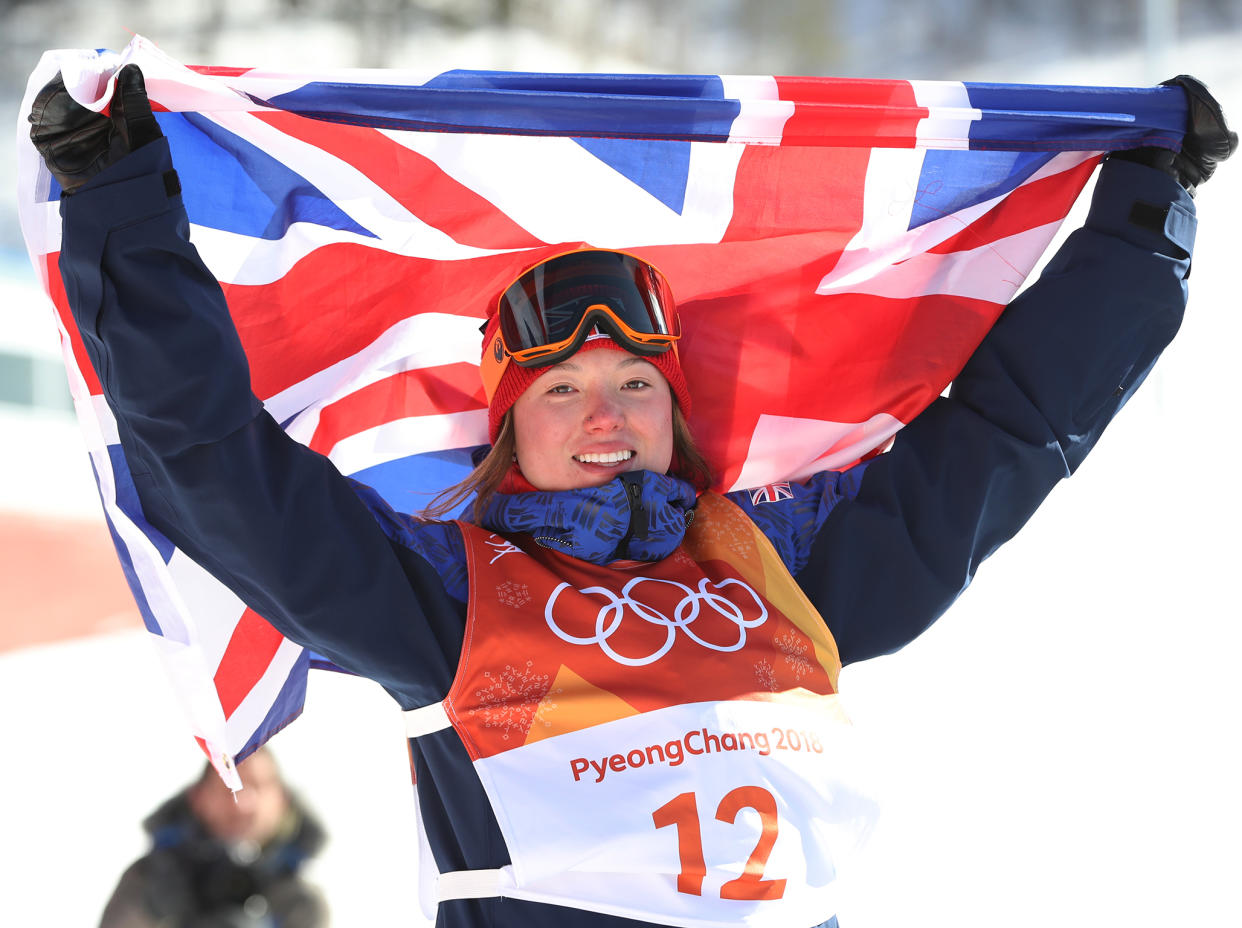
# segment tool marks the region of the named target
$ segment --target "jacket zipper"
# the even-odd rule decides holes
[[[629,559],[628,547],[630,542],[635,536],[645,537],[649,530],[649,515],[642,505],[642,476],[635,474],[623,474],[620,478],[625,488],[630,512],[629,524],[626,533],[614,551],[614,559]]]

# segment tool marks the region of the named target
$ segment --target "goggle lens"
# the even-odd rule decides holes
[[[559,256],[528,270],[501,295],[498,308],[500,330],[505,346],[515,363],[528,367],[556,364],[576,351],[594,328],[599,326],[635,353],[651,355],[665,352],[681,334],[670,290],[663,276],[652,266],[628,254],[604,251],[581,251]]]

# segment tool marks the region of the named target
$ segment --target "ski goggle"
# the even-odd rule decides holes
[[[610,335],[621,347],[642,358],[666,353],[682,335],[669,283],[655,267],[629,254],[614,251],[588,250],[563,254],[531,267],[502,292],[497,305],[498,333],[483,355],[483,374],[489,398],[510,360],[525,368],[554,366],[570,357],[594,334]]]

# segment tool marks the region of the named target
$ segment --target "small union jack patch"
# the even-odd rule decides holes
[[[770,484],[762,487],[749,490],[752,504],[756,505],[793,498],[793,493],[790,484],[786,482]]]

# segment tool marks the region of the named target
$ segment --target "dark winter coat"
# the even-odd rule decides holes
[[[324,928],[328,923],[327,908],[320,893],[300,877],[302,865],[322,848],[325,831],[294,796],[276,836],[261,848],[249,843],[228,844],[210,835],[192,813],[187,790],[167,801],[143,823],[152,840],[152,850],[126,869],[103,914],[99,928]]]

